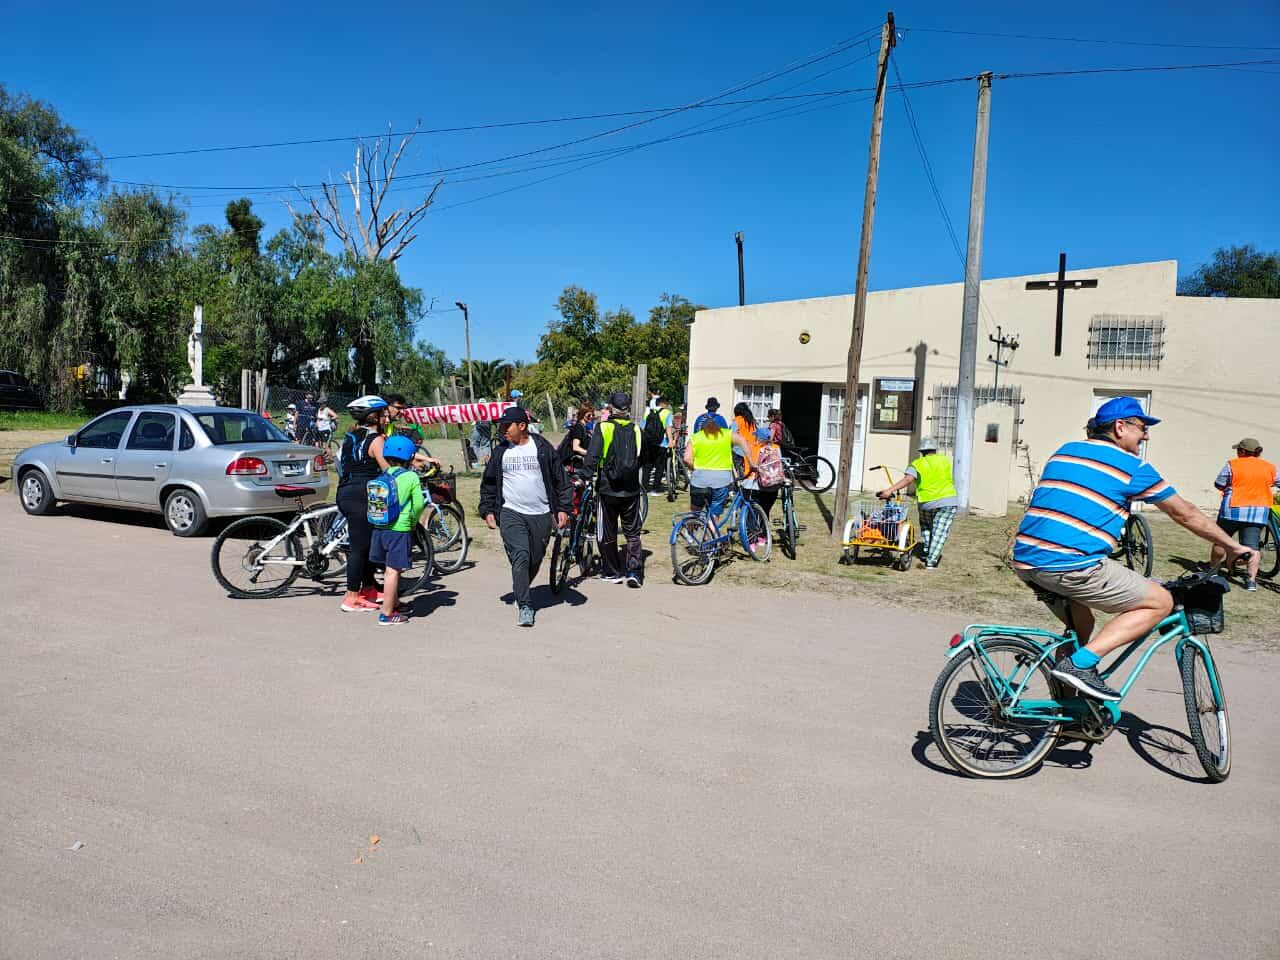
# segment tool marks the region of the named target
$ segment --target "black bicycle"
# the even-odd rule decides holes
[[[688,467],[683,458],[683,440],[670,448],[666,459],[665,472],[666,495],[668,502],[674,502],[679,493],[688,491],[690,484],[690,475]]]
[[[591,482],[574,477],[572,481],[574,485],[574,506],[567,529],[556,533],[550,568],[550,586],[553,593],[560,593],[569,580],[570,571],[576,562],[582,579],[594,574],[598,560],[596,553],[596,508],[594,487]]]
[[[783,449],[783,455],[791,461],[795,479],[807,491],[815,493],[823,493],[831,488],[835,481],[835,468],[828,459],[815,453],[810,454],[799,448],[791,447]]]
[[[1125,524],[1121,537],[1112,555],[1113,559],[1124,562],[1129,569],[1141,572],[1144,577],[1150,577],[1154,561],[1154,549],[1152,535],[1149,523],[1141,513],[1131,513]]]
[[[781,523],[776,539],[785,556],[792,560],[796,559],[799,533],[801,528],[796,516],[794,498],[794,470],[784,460],[784,467],[787,473],[787,479],[780,489],[778,502],[781,508]]]

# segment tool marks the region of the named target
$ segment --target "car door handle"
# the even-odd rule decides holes
[[[166,468],[169,464],[162,462],[154,465],[156,469]]]
[[[105,464],[113,462],[113,458],[103,458],[102,457],[101,462]]]

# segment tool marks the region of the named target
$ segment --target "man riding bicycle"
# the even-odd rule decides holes
[[[1015,572],[1027,584],[1066,599],[1070,610],[1055,609],[1055,614],[1075,628],[1082,646],[1072,655],[1062,657],[1052,669],[1053,676],[1095,699],[1118,701],[1122,696],[1103,681],[1096,667],[1103,656],[1145,635],[1172,611],[1173,599],[1165,587],[1110,559],[1124,527],[1132,500],[1152,503],[1186,529],[1223,549],[1231,560],[1246,558],[1253,552],[1233,540],[1176,491],[1138,453],[1150,427],[1161,421],[1146,415],[1137,399],[1119,396],[1102,405],[1090,423],[1088,440],[1068,442],[1049,458],[1016,534],[1013,558]],[[1095,609],[1116,615],[1093,636]]]

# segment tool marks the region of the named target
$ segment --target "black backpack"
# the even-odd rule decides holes
[[[656,447],[660,446],[665,435],[665,427],[662,421],[660,409],[653,409],[648,415],[643,428],[643,437],[646,445],[650,447]]]
[[[640,467],[636,428],[633,422],[615,422],[609,450],[601,469],[604,476],[616,490],[636,485]]]

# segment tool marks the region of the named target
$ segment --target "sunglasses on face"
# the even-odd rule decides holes
[[[1120,422],[1122,422],[1140,429],[1143,433],[1145,435],[1149,434],[1149,426],[1140,420],[1127,419]]]

